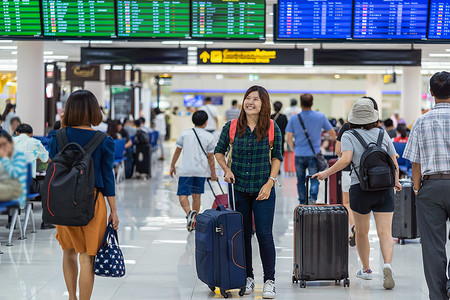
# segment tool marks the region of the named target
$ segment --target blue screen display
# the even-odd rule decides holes
[[[429,24],[428,39],[450,39],[450,0],[431,0],[430,9]]]
[[[278,39],[347,39],[351,38],[352,22],[352,0],[337,1],[319,0],[279,0],[278,5]]]
[[[184,96],[183,94],[184,105],[187,107],[201,107],[203,104],[203,95],[197,95],[185,94]]]
[[[401,0],[384,0],[364,1],[356,0],[354,11],[354,27],[353,38],[358,39],[425,39],[427,31],[428,7],[428,0],[411,1]]]

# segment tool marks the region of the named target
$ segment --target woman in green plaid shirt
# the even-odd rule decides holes
[[[252,86],[245,94],[241,112],[237,122],[237,126],[231,154],[232,163],[229,169],[225,159],[225,154],[230,144],[230,121],[225,125],[215,150],[216,159],[225,173],[225,182],[234,183],[236,208],[243,216],[245,244],[247,280],[246,294],[251,294],[254,289],[254,276],[252,266],[252,256],[251,243],[253,226],[252,217],[253,211],[256,231],[264,273],[264,281],[263,298],[275,298],[275,247],[273,237],[273,223],[275,207],[275,191],[274,186],[282,159],[282,141],[280,129],[275,122],[274,127],[274,141],[272,151],[269,142],[268,132],[269,134],[271,106],[269,94],[262,86]]]

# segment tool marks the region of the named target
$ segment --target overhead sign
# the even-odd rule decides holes
[[[174,65],[187,64],[188,50],[187,48],[114,48],[92,47],[83,47],[81,50],[81,62],[88,64],[167,64]]]
[[[236,64],[241,65],[245,64],[268,65],[304,65],[304,49],[203,49],[205,50],[198,49],[198,65],[225,64]]]
[[[79,82],[86,81],[100,81],[100,67],[97,65],[84,65],[78,62],[66,62],[66,80]]]

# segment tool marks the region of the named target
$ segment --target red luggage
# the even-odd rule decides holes
[[[217,182],[222,193],[221,195],[216,195],[213,189],[209,179],[207,179],[207,181],[213,194],[215,198],[214,202],[213,203],[212,209],[216,209],[218,205],[222,205],[226,207],[224,208],[229,208],[228,194],[225,194],[219,182],[217,180]]]
[[[342,204],[342,196],[341,175],[341,171],[339,171],[329,177],[329,203],[332,205],[338,204]],[[329,167],[331,167],[339,160],[337,159],[333,159],[329,160]]]
[[[295,173],[295,153],[290,151],[285,151],[284,154],[284,171],[287,173]]]

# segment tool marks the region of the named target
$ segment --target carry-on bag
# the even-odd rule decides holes
[[[217,181],[217,182],[222,194],[218,195],[215,193],[213,188],[211,184],[209,179],[207,179],[207,181],[213,194],[215,198],[214,203],[213,201],[212,209],[216,209],[218,207],[216,206],[222,205],[226,207],[224,208],[229,208],[229,205],[228,194],[224,193],[219,181]]]
[[[284,169],[285,173],[294,173],[296,172],[295,167],[295,154],[292,150],[292,152],[289,151],[285,151],[283,157],[284,155]]]
[[[103,277],[123,277],[125,274],[125,267],[124,258],[121,250],[119,246],[117,231],[113,228],[113,224],[109,222],[105,233],[103,241],[99,249],[95,258],[94,267],[94,274]]]
[[[225,298],[230,297],[226,290],[235,289],[240,289],[239,295],[243,297],[246,287],[246,271],[244,241],[243,220],[241,213],[232,210],[226,209],[224,205],[220,205],[215,209],[209,209],[197,216],[195,228],[195,251],[196,267],[198,278],[207,285],[214,292],[216,287],[219,287],[221,295]],[[233,207],[235,207],[234,198],[234,188],[232,184],[232,189]]]
[[[337,283],[344,279],[344,287],[350,285],[348,269],[348,216],[346,208],[341,205],[327,205],[327,180],[325,180],[325,204],[308,205],[309,196],[306,199],[306,205],[300,205],[295,208],[294,215],[294,270],[292,280],[294,284],[300,282],[300,287],[305,289],[307,281],[333,280]],[[306,187],[308,195],[310,175],[306,177]]]
[[[341,180],[342,174],[340,170],[338,173],[332,174],[329,178],[329,203],[333,205],[334,204],[342,204],[342,191]],[[329,167],[331,168],[338,160],[339,159],[333,159],[329,160]]]
[[[144,144],[140,145],[136,145],[135,155],[135,159],[134,157],[136,168],[136,172],[140,174],[145,174],[151,177],[151,145],[149,144]]]
[[[415,239],[420,237],[417,221],[416,212],[416,202],[415,195],[413,189],[413,185],[412,181],[408,180],[401,180],[402,190],[398,191],[394,194],[395,208],[393,217],[392,230],[392,236],[398,239],[398,243],[405,244],[405,239]]]

